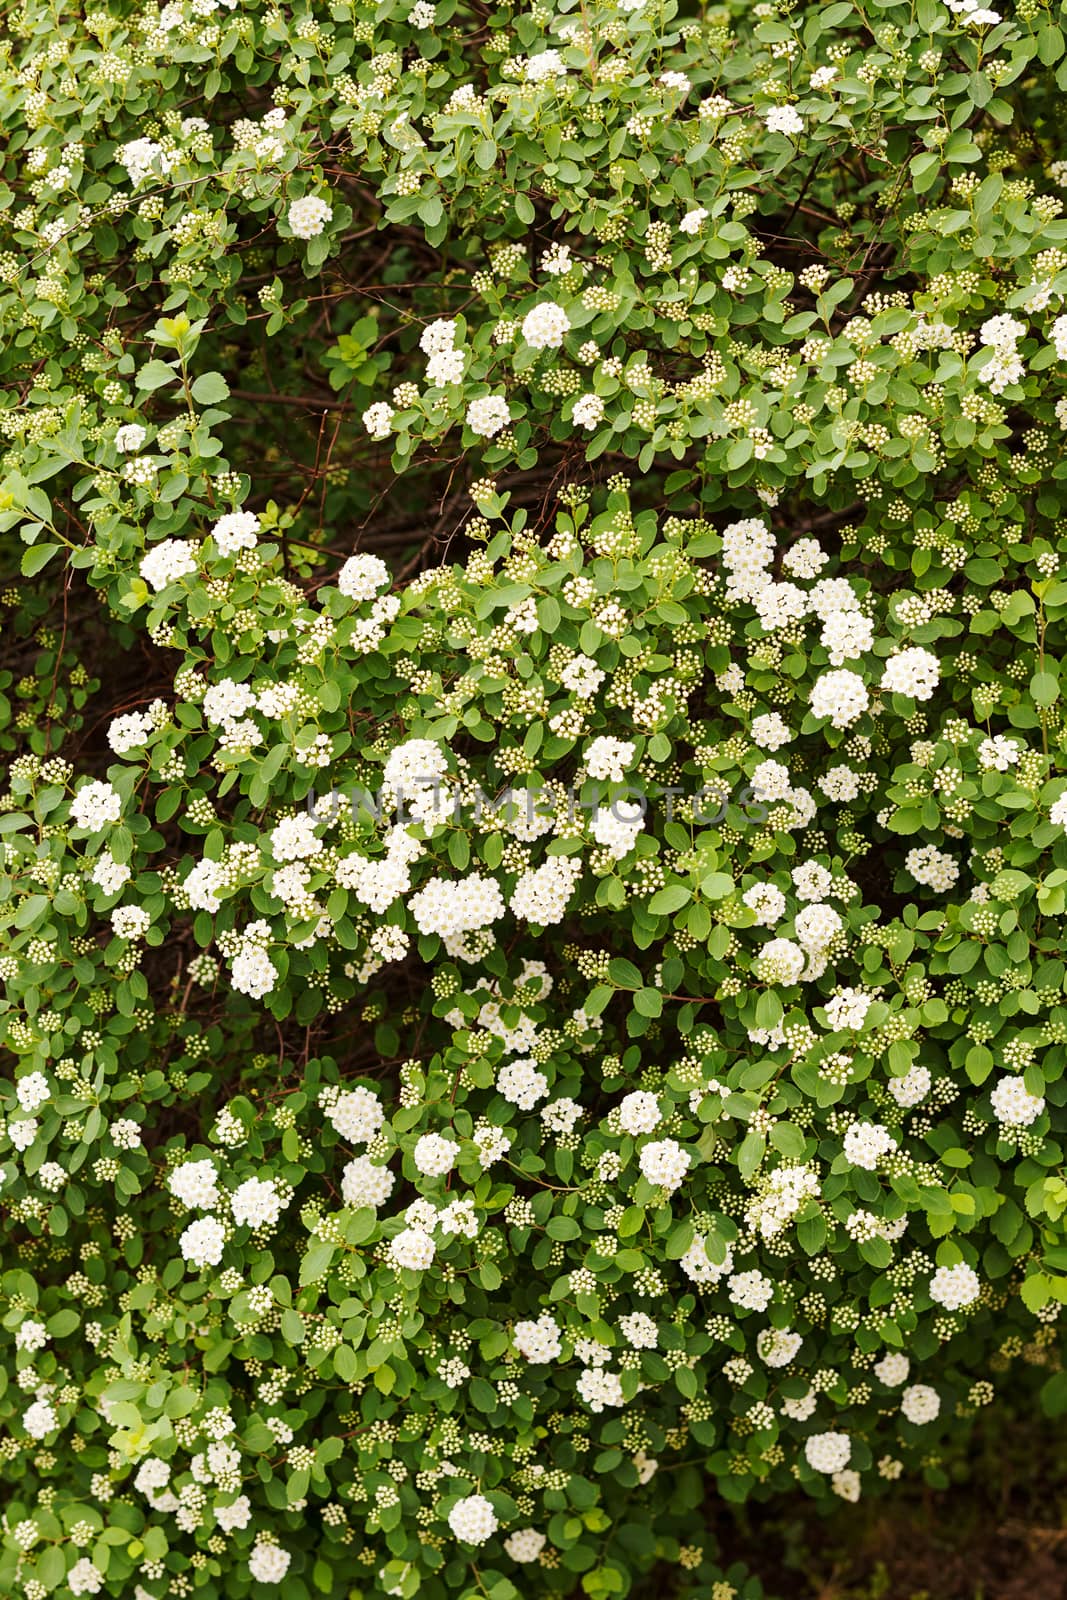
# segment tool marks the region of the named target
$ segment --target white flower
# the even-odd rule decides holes
[[[247,1496],[241,1495],[229,1506],[216,1506],[215,1511],[216,1521],[223,1532],[228,1533],[247,1527],[251,1517],[251,1502]]]
[[[107,737],[114,754],[122,755],[145,744],[157,725],[150,713],[131,713],[112,720],[109,725]]]
[[[419,340],[419,349],[429,357],[454,349],[459,331],[458,323],[453,319],[442,318],[430,322],[424,327]]]
[[[322,234],[326,223],[332,219],[333,214],[332,207],[319,196],[304,196],[293,201],[289,208],[287,221],[290,229],[296,237],[307,240]]]
[[[793,1360],[799,1351],[803,1342],[802,1336],[790,1329],[765,1328],[757,1335],[756,1346],[757,1354],[766,1365],[774,1368],[786,1366]]]
[[[720,1263],[713,1262],[707,1252],[705,1235],[697,1234],[679,1264],[688,1277],[698,1284],[710,1283],[715,1285],[722,1278],[732,1273],[734,1264],[733,1252],[727,1247],[724,1258]]]
[[[140,1493],[151,1497],[167,1486],[171,1476],[171,1468],[168,1463],[157,1457],[149,1456],[142,1461],[134,1479],[134,1487]]]
[[[514,1060],[501,1068],[497,1075],[496,1087],[504,1099],[524,1110],[531,1110],[548,1093],[548,1081],[546,1076],[536,1068],[532,1059],[525,1058]]]
[[[74,1595],[94,1595],[102,1589],[104,1580],[103,1575],[89,1558],[83,1557],[76,1562],[67,1575],[66,1582]]]
[[[421,1136],[414,1147],[413,1158],[419,1172],[426,1176],[439,1177],[450,1172],[460,1152],[460,1145],[448,1137],[432,1132]]]
[[[337,1132],[351,1144],[369,1143],[377,1134],[384,1122],[384,1112],[380,1103],[374,1094],[362,1085],[351,1090],[342,1092],[327,1109],[328,1120]]]
[[[546,1543],[545,1535],[531,1528],[513,1531],[504,1542],[504,1549],[512,1559],[521,1563],[527,1563],[537,1560]]]
[[[225,677],[208,687],[204,694],[202,704],[205,717],[212,725],[224,725],[243,717],[255,704],[256,696],[248,684]]]
[[[158,594],[179,578],[196,572],[199,546],[196,542],[165,538],[142,558],[139,569],[142,578]]]
[[[606,736],[601,736],[594,739],[585,753],[584,764],[591,777],[602,780],[622,782],[625,769],[633,759],[636,747],[634,743]]]
[[[496,881],[475,872],[460,880],[431,879],[409,900],[408,907],[414,917],[420,932],[437,934],[447,939],[456,935],[488,927],[504,915],[505,907],[503,897]]]
[[[390,1243],[389,1252],[394,1265],[408,1270],[423,1271],[431,1265],[435,1254],[435,1243],[427,1231],[417,1227],[409,1227],[396,1235]]]
[[[246,994],[252,998],[261,998],[272,991],[278,976],[277,969],[259,944],[246,944],[233,959],[230,973],[232,986],[237,992]]]
[[[757,926],[774,927],[786,912],[786,896],[772,883],[755,884],[742,894],[742,902],[754,915]]]
[[[831,664],[836,667],[842,666],[846,660],[858,658],[871,649],[874,642],[874,631],[872,621],[857,609],[833,611],[822,624],[821,643],[828,652]]]
[[[904,1391],[901,1398],[901,1411],[908,1421],[917,1425],[922,1425],[934,1420],[939,1415],[941,1407],[940,1397],[935,1389],[926,1385],[917,1384],[911,1386]]]
[[[520,1321],[515,1326],[513,1337],[516,1348],[523,1357],[532,1364],[544,1364],[557,1359],[561,1353],[560,1329],[554,1318],[546,1311],[535,1321]]]
[[[836,669],[825,672],[815,682],[810,693],[810,702],[813,714],[820,718],[829,718],[835,729],[848,727],[860,717],[869,706],[869,695],[864,681],[858,674],[846,669]]]
[[[76,826],[91,832],[98,831],[108,824],[118,821],[122,811],[122,801],[117,791],[107,782],[94,780],[78,790],[70,804],[71,817]]]
[[[15,1090],[19,1105],[24,1111],[32,1113],[49,1100],[52,1094],[47,1079],[41,1071],[34,1071],[16,1081]]]
[[[391,425],[395,410],[388,403],[379,401],[372,404],[362,414],[362,422],[371,439],[380,440],[387,438],[391,430]]]
[[[259,1582],[269,1584],[278,1584],[282,1582],[288,1571],[291,1561],[290,1553],[274,1543],[264,1541],[261,1536],[257,1539],[250,1556],[248,1564],[250,1575]]]
[[[981,327],[979,337],[982,345],[991,347],[1002,353],[1012,353],[1019,339],[1025,336],[1027,330],[1025,325],[1005,312],[985,321]]]
[[[905,859],[906,870],[921,884],[939,891],[944,891],[952,887],[959,877],[959,867],[951,856],[938,850],[933,844],[911,849]]]
[[[604,418],[605,408],[602,398],[594,393],[588,392],[579,396],[572,409],[572,418],[575,423],[589,430],[595,429]]]
[[[909,1374],[910,1364],[908,1357],[899,1352],[889,1352],[873,1367],[874,1372],[881,1382],[890,1387],[894,1387],[904,1382]]]
[[[220,554],[224,556],[230,556],[243,549],[255,549],[261,520],[256,513],[242,511],[234,511],[224,515],[216,521],[211,530],[211,535]]]
[[[535,349],[558,348],[562,345],[564,336],[571,326],[569,317],[563,308],[551,301],[546,301],[532,308],[526,315],[522,324],[522,336],[526,343]]]
[[[845,1156],[852,1165],[872,1171],[876,1170],[882,1160],[897,1149],[897,1142],[883,1125],[857,1121],[852,1123],[845,1133],[843,1144]]]
[[[117,451],[121,453],[131,453],[139,451],[144,444],[147,437],[147,431],[142,425],[134,423],[121,425],[116,432],[114,443]]]
[[[183,1204],[190,1208],[209,1209],[215,1206],[219,1200],[216,1169],[209,1159],[185,1162],[174,1169],[167,1181],[171,1193]]]
[[[764,945],[759,952],[755,964],[757,976],[765,983],[791,985],[799,981],[807,964],[804,952],[797,944],[787,938],[775,938]]]
[[[50,1401],[39,1399],[29,1406],[23,1417],[23,1427],[32,1438],[42,1439],[57,1429],[59,1425],[58,1415]]]
[[[653,1319],[644,1313],[636,1312],[620,1318],[619,1327],[628,1343],[635,1349],[653,1349],[657,1347],[659,1335],[657,1327]]]
[[[337,577],[337,586],[341,594],[349,598],[360,601],[373,600],[380,589],[388,586],[392,576],[386,564],[380,557],[367,553],[357,553],[346,560]]]
[[[563,919],[576,883],[582,871],[581,861],[573,857],[558,856],[549,858],[536,869],[523,873],[517,881],[508,905],[518,918],[541,927],[554,925]]]
[[[662,1120],[657,1096],[647,1091],[632,1091],[626,1095],[620,1104],[618,1114],[620,1126],[626,1134],[639,1135],[653,1132]]]
[[[342,1177],[342,1195],[345,1205],[355,1208],[369,1207],[376,1208],[383,1204],[391,1195],[395,1182],[394,1175],[388,1168],[378,1165],[367,1154],[355,1158],[344,1167]]]
[[[765,1311],[771,1302],[774,1294],[774,1283],[757,1270],[754,1269],[735,1274],[728,1279],[727,1288],[730,1300],[743,1309]]]
[[[904,1076],[889,1079],[887,1083],[888,1092],[900,1107],[909,1108],[919,1104],[930,1091],[932,1080],[929,1069],[920,1064],[914,1064]]]
[[[538,82],[564,75],[568,69],[558,50],[547,49],[537,55],[528,58],[525,67],[525,74],[527,81]]]
[[[621,1380],[617,1374],[608,1371],[602,1367],[587,1367],[578,1380],[576,1387],[578,1393],[594,1413],[600,1413],[606,1405],[621,1406],[624,1402]]]
[[[282,862],[305,859],[319,855],[323,849],[322,839],[315,834],[315,821],[309,814],[284,818],[274,827],[270,835],[270,850],[275,860]]]
[[[607,675],[598,667],[593,659],[583,654],[578,654],[563,669],[560,675],[561,684],[583,700],[592,699]],[[604,773],[595,773],[589,763],[594,748],[600,745],[602,740],[596,739],[586,757],[587,767],[593,776],[614,777],[615,767]],[[606,738],[603,743],[622,749],[626,747],[624,742]],[[622,781],[622,770],[620,764],[616,781]],[[620,755],[620,763],[625,759]]]
[[[118,893],[131,878],[131,870],[126,864],[116,862],[110,851],[103,851],[96,859],[90,877],[91,881],[108,896]]]
[[[1009,1127],[1026,1127],[1033,1123],[1045,1110],[1045,1101],[1043,1097],[1033,1095],[1027,1091],[1022,1081],[1014,1077],[1005,1077],[1000,1080],[991,1092],[991,1105],[998,1122]]]
[[[674,1140],[669,1138],[645,1145],[640,1153],[639,1164],[642,1175],[651,1183],[672,1192],[680,1186],[689,1170],[691,1158],[688,1152]]]
[[[759,715],[753,719],[750,732],[754,743],[760,748],[773,752],[794,739],[794,734],[778,712]]]
[[[815,903],[806,906],[795,915],[794,924],[797,940],[805,951],[816,951],[824,949],[842,929],[842,919],[834,909],[827,904]]]
[[[152,174],[153,164],[158,164],[159,169],[166,175],[177,158],[177,153],[164,150],[162,146],[152,140],[141,138],[126,143],[119,149],[116,159],[127,171],[131,184],[135,189],[147,177]]]
[[[510,411],[507,398],[497,395],[490,395],[474,399],[468,406],[466,414],[466,424],[471,431],[480,437],[493,438],[507,426],[510,420]]]
[[[467,358],[464,350],[448,349],[437,352],[428,359],[426,377],[430,383],[439,386],[444,386],[460,382],[462,378]]]
[[[881,682],[882,689],[890,692],[901,693],[919,701],[925,701],[931,698],[939,680],[940,672],[939,662],[931,652],[914,646],[890,658],[886,663]]]
[[[216,1217],[205,1217],[189,1225],[180,1236],[179,1247],[183,1258],[193,1266],[199,1268],[218,1265],[222,1258],[225,1239],[224,1229]]]
[[[805,1456],[810,1466],[816,1471],[827,1474],[838,1472],[846,1467],[851,1455],[851,1442],[848,1435],[837,1432],[825,1432],[809,1437],[805,1443]]]
[[[792,105],[771,108],[764,115],[764,121],[768,131],[792,135],[802,132],[804,126],[802,118]]]
[[[249,1178],[239,1185],[230,1198],[232,1214],[235,1224],[254,1228],[274,1226],[280,1217],[283,1205],[274,1180],[270,1178],[264,1180]]]
[[[644,829],[644,811],[641,803],[616,800],[609,807],[597,809],[593,814],[591,828],[594,839],[615,859],[621,859],[633,849],[638,835]]]
[[[1019,745],[1006,736],[998,735],[983,740],[979,745],[978,754],[979,762],[983,769],[988,770],[1006,771],[1018,765],[1021,754]]]
[[[21,1324],[16,1333],[15,1340],[17,1348],[32,1352],[42,1349],[47,1344],[49,1337],[45,1324],[32,1319],[27,1319]]]
[[[476,1545],[484,1544],[499,1527],[498,1519],[490,1502],[483,1495],[475,1494],[460,1500],[453,1506],[448,1515],[449,1526],[456,1537],[466,1543]]]
[[[679,228],[682,233],[688,235],[694,235],[699,232],[702,225],[709,215],[708,211],[702,207],[697,207],[690,210],[684,215],[679,224]]]
[[[929,1289],[932,1300],[950,1310],[962,1309],[977,1299],[981,1290],[980,1281],[976,1272],[967,1263],[959,1263],[952,1267],[942,1266],[937,1269],[930,1280]]]
[[[151,925],[151,916],[144,908],[135,906],[116,907],[111,913],[112,928],[116,936],[128,940],[135,940],[143,936]]]

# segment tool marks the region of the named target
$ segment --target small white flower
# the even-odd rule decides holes
[[[332,219],[333,214],[332,207],[319,196],[304,196],[293,201],[290,206],[287,221],[290,229],[296,237],[306,240],[322,235],[326,223]]]
[[[532,308],[526,315],[522,324],[522,336],[526,343],[535,349],[558,348],[562,345],[564,336],[571,326],[569,317],[564,309],[554,302],[546,301]]]
[[[764,115],[764,121],[768,131],[790,135],[794,135],[803,131],[804,124],[802,118],[792,105],[771,108]]]
[[[134,453],[140,450],[144,444],[147,437],[147,431],[142,425],[134,423],[120,426],[115,435],[115,448],[120,453]]]

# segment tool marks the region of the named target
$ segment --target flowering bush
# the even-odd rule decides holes
[[[708,1499],[874,1494],[906,1472],[941,1486],[977,1412],[1008,1385],[1067,1411],[1057,1317],[1067,1292],[1061,1133],[1067,1118],[1067,741],[1060,666],[1066,657],[1067,254],[1064,7],[1020,0],[1006,16],[967,0],[725,5],[683,16],[674,0],[590,0],[580,8],[421,0],[262,7],[207,0],[63,13],[23,0],[1,47],[0,361],[5,632],[0,1167],[4,1592],[26,1595],[202,1596],[617,1597],[666,1562],[676,1591],[725,1600],[760,1592],[708,1534]]]

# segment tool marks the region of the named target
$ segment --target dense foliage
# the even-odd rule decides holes
[[[974,0],[680,5],[674,0],[456,0],[58,5],[22,0],[0,38],[0,558],[3,562],[0,1089],[0,1440],[4,1593],[133,1596],[622,1597],[645,1575],[708,1600],[759,1592],[707,1534],[709,1501],[886,1493],[902,1474],[934,1484],[997,1388],[1067,1411],[1057,1315],[1067,1294],[1067,999],[1065,432],[1067,426],[1066,7],[1022,0],[1003,16]]]

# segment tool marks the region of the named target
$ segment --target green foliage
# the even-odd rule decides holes
[[[723,1559],[707,1529],[707,1500],[875,1494],[906,1472],[934,1486],[997,1386],[1067,1411],[1056,1323],[1067,1289],[1064,713],[1067,365],[1063,8],[1023,0],[1008,17],[918,2],[775,6],[393,4],[265,8],[190,3],[70,14],[24,0],[0,53],[0,534],[7,620],[0,671],[0,1047],[3,1591],[18,1594],[223,1595],[622,1598],[643,1578],[712,1600],[755,1600],[759,1581]]]

